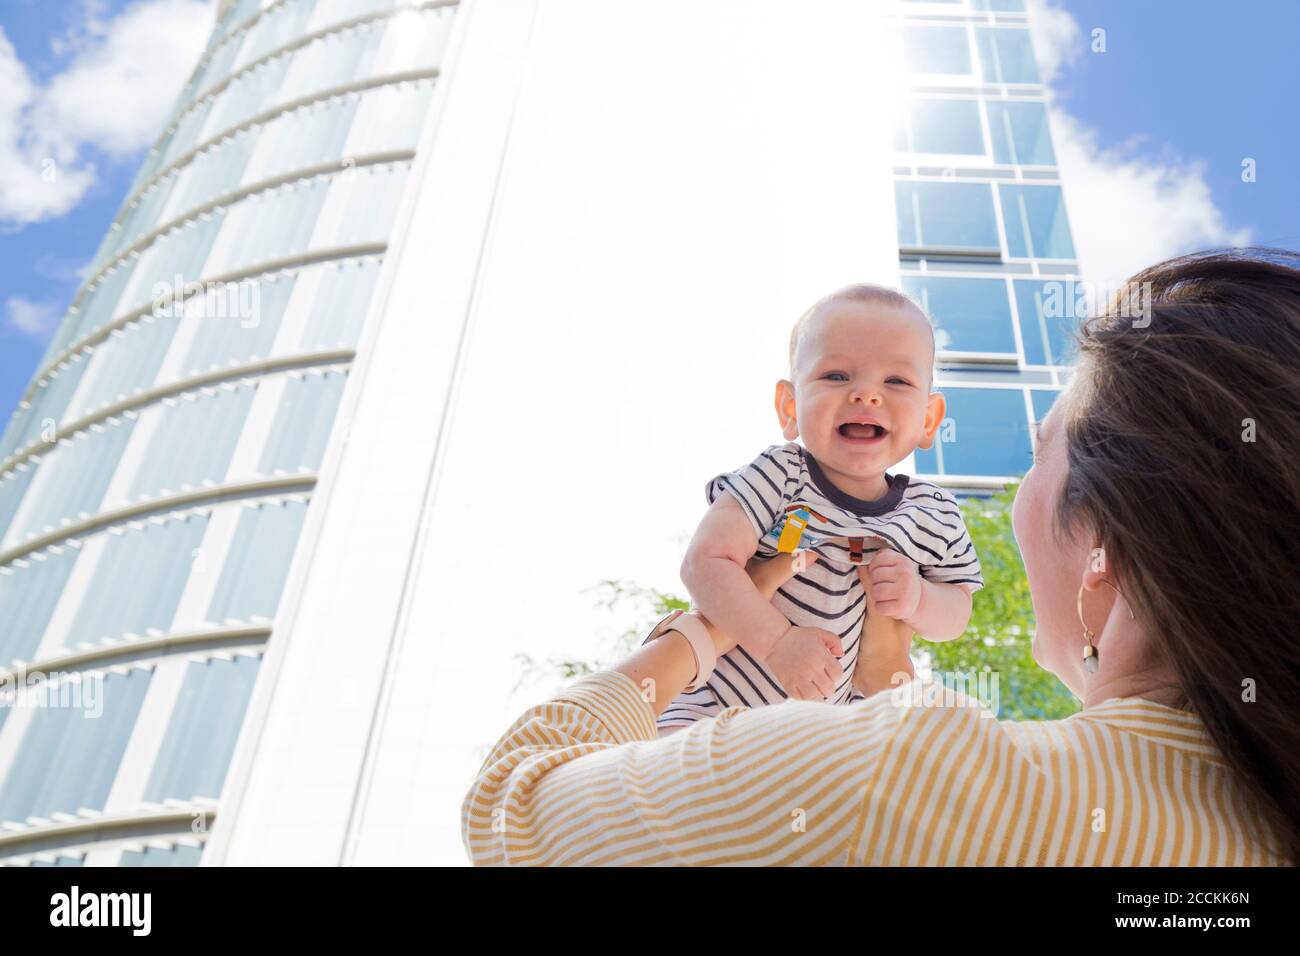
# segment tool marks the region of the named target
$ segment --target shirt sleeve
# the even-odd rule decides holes
[[[733,471],[720,474],[710,479],[706,485],[706,498],[710,506],[721,492],[728,492],[739,501],[757,536],[761,539],[778,524],[785,511],[786,506],[793,502],[799,479],[799,467],[792,455],[788,445],[771,445],[751,462]]]
[[[948,537],[942,560],[934,564],[920,566],[920,572],[925,579],[940,583],[964,584],[968,592],[973,593],[984,586],[980,565],[975,547],[962,518],[959,505],[946,490],[938,489],[937,493],[944,507],[944,520],[956,526]]]
[[[462,839],[474,865],[793,865],[846,864],[861,836],[864,804],[879,756],[909,709],[892,706],[884,693],[855,708],[795,700],[764,708],[733,708],[660,739],[651,709],[634,682],[619,671],[601,671],[582,678],[556,697],[523,713],[495,746],[462,804]]]

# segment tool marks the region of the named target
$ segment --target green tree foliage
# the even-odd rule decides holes
[[[1000,719],[1058,719],[1079,711],[1079,702],[1056,677],[1039,666],[1033,659],[1031,647],[1035,624],[1029,588],[1011,524],[1011,506],[1018,483],[987,499],[971,498],[962,504],[963,516],[979,557],[985,586],[974,595],[971,618],[964,636],[956,640],[938,643],[916,639],[912,649],[928,651],[936,676],[985,670],[997,673]]]
[[[951,686],[969,685],[973,675],[984,670],[996,676],[999,719],[1059,719],[1079,711],[1079,703],[1060,681],[1033,661],[1031,648],[1034,620],[1028,584],[1011,526],[1011,505],[1017,485],[1013,485],[992,497],[968,499],[962,506],[964,519],[978,553],[985,585],[974,597],[972,615],[965,635],[949,642],[914,641],[913,656],[923,663],[927,656],[934,677]],[[556,656],[541,662],[528,655],[515,656],[523,671],[518,686],[548,677],[570,679],[609,667],[634,649],[655,622],[675,608],[690,609],[689,600],[632,583],[605,579],[598,584],[598,603],[611,609],[630,608],[626,613],[637,622],[611,641],[608,648],[592,660]]]

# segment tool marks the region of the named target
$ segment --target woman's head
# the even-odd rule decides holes
[[[1131,278],[1123,297],[1139,291],[1150,308],[1139,322],[1115,305],[1080,325],[1076,374],[1043,425],[1043,443],[1016,500],[1015,531],[1024,557],[1038,622],[1034,656],[1082,697],[1087,683],[1164,688],[1166,700],[1194,711],[1263,808],[1293,859],[1300,859],[1300,255],[1280,250],[1240,249],[1197,254],[1160,263]],[[1102,666],[1087,676],[1081,666],[1084,642],[1075,603],[1080,587]]]

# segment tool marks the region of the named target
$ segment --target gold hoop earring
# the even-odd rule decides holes
[[[1094,632],[1087,626],[1083,616],[1083,599],[1084,587],[1081,585],[1077,597],[1077,607],[1079,619],[1083,628],[1086,645],[1083,654],[1083,667],[1089,673],[1096,673],[1099,666],[1098,650],[1092,643]],[[1101,579],[1103,583],[1114,589],[1122,600],[1124,597],[1121,591],[1107,579]],[[1127,607],[1127,602],[1125,598],[1126,605],[1131,619],[1135,619],[1132,609]]]

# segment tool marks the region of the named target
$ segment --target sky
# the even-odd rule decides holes
[[[1254,242],[1300,248],[1300,177],[1300,125],[1288,120],[1290,94],[1300,80],[1300,67],[1287,42],[1300,34],[1300,4],[1283,0],[1199,3],[1194,17],[1177,0],[1031,0],[1037,51],[1051,81],[1053,132],[1065,184],[1067,207],[1086,276],[1110,282],[1168,255],[1212,245]],[[0,421],[7,422],[81,281],[81,277],[199,55],[213,20],[216,0],[7,0],[0,10],[0,278]],[[1243,164],[1253,160],[1253,182],[1243,175]]]

